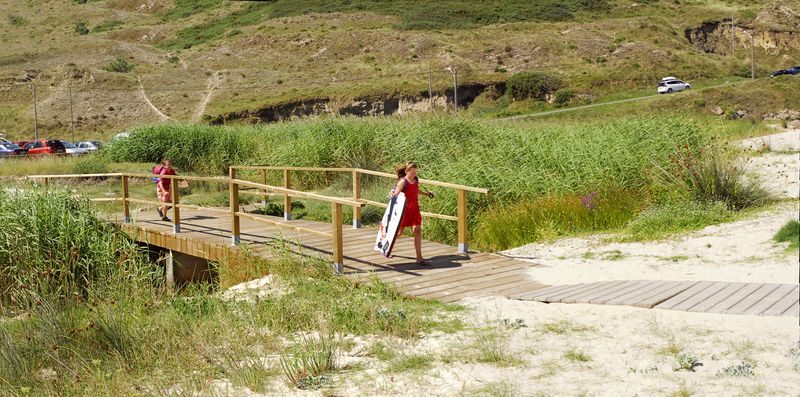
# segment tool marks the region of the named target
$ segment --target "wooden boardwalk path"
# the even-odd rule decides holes
[[[551,303],[582,303],[612,305],[625,305],[648,308],[696,312],[753,315],[782,316],[800,316],[800,287],[794,284],[737,283],[704,281],[656,281],[638,280],[636,281],[612,281],[553,286],[520,293],[512,293],[508,296],[513,299],[528,300]]]
[[[498,255],[475,252],[460,255],[455,247],[423,240],[423,254],[432,261],[430,266],[416,265],[412,238],[404,237],[397,242],[393,258],[386,258],[373,250],[377,228],[343,229],[344,276],[356,279],[375,277],[394,284],[409,295],[446,301],[455,301],[463,298],[494,294],[506,296],[511,293],[548,287],[531,279],[525,274],[526,270],[536,265]],[[121,218],[108,219],[124,226],[131,236],[139,241],[210,260],[221,260],[232,247],[230,241],[230,216],[195,210],[182,210],[181,233],[173,233],[172,223],[161,221],[154,210],[132,213],[132,222],[124,225]],[[251,254],[266,255],[272,248],[268,245],[285,244],[295,253],[328,259],[332,256],[330,238],[270,225],[250,219],[241,218],[241,243],[246,244]],[[283,218],[263,216],[275,222],[329,233],[331,224],[302,220],[283,221]]]

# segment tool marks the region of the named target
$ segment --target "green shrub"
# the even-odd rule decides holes
[[[629,223],[628,228],[631,240],[645,240],[666,237],[677,233],[701,229],[708,225],[731,221],[734,214],[721,202],[712,202],[708,203],[692,201],[678,201],[655,206],[646,210]]]
[[[771,197],[769,193],[759,181],[748,175],[745,166],[724,150],[714,146],[710,146],[695,152],[689,149],[678,151],[675,160],[679,167],[677,171],[669,174],[671,178],[680,179],[694,195],[697,200],[711,202],[717,201],[725,203],[730,210],[736,211],[766,203]]]
[[[576,93],[570,89],[561,89],[556,91],[554,97],[554,102],[557,107],[568,105]]]
[[[104,156],[97,154],[87,154],[76,159],[73,163],[71,172],[75,174],[87,174],[104,173],[108,172],[108,160]]]
[[[8,18],[9,22],[12,26],[19,27],[27,25],[27,21],[24,17],[17,15],[9,15]]]
[[[791,220],[782,227],[776,234],[773,238],[775,242],[789,242],[788,250],[795,250],[800,249],[800,223],[796,220]]]
[[[105,69],[110,72],[125,73],[131,72],[134,69],[135,65],[131,63],[129,63],[125,57],[121,56],[116,56]]]
[[[86,25],[84,21],[78,21],[74,26],[74,31],[80,35],[85,35],[89,33],[89,30]]]
[[[43,300],[58,301],[64,299],[73,299],[77,296],[87,297],[91,293],[105,292],[114,295],[115,285],[112,290],[105,290],[103,286],[115,284],[111,280],[121,277],[134,278],[144,270],[144,258],[136,244],[124,238],[109,225],[98,220],[85,202],[72,198],[68,192],[33,190],[22,193],[9,194],[0,192],[0,224],[4,225],[0,233],[0,289],[4,291],[0,299],[0,312],[27,307],[35,302]]]
[[[560,77],[551,73],[535,71],[526,71],[515,74],[508,78],[506,88],[507,93],[515,100],[534,99],[544,100],[547,94],[551,94],[561,88],[563,84]]]

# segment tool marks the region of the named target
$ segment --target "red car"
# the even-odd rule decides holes
[[[26,144],[23,147],[29,155],[39,155],[62,154],[66,154],[66,150],[64,145],[58,140],[51,140],[42,139],[38,140],[31,141]]]

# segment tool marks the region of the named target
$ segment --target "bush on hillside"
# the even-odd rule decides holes
[[[552,73],[535,71],[527,71],[515,74],[508,78],[506,88],[508,94],[515,100],[522,100],[530,98],[544,100],[548,94],[552,94],[564,85],[560,77]]]
[[[127,73],[133,70],[135,66],[134,64],[128,62],[124,57],[120,56],[116,56],[105,69],[106,70],[112,72],[123,73]]]
[[[85,35],[89,33],[89,30],[86,25],[84,21],[78,21],[74,26],[74,31],[80,35]]]
[[[576,93],[573,90],[565,88],[566,89],[561,89],[555,92],[554,98],[554,102],[557,107],[560,107],[568,105]]]

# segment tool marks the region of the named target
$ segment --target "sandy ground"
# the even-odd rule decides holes
[[[315,391],[299,391],[276,379],[268,395],[413,396],[800,396],[800,329],[797,318],[743,316],[580,304],[552,304],[487,297],[462,301],[470,310],[462,316],[469,329],[452,334],[429,334],[418,340],[394,340],[373,338],[348,338],[355,345],[340,357],[341,372],[334,375],[331,387]],[[679,238],[643,243],[608,243],[608,236],[569,238],[546,244],[532,244],[507,251],[503,254],[545,265],[529,271],[531,277],[544,283],[557,284],[626,279],[701,280],[798,283],[798,255],[786,253],[785,246],[773,243],[772,237],[783,224],[798,217],[798,201],[788,201],[746,220],[709,227]],[[798,131],[774,139],[771,148],[781,147],[782,153],[763,152],[749,161],[754,171],[780,196],[797,198],[799,159],[784,146]],[[369,346],[380,341],[403,355],[426,355],[431,361],[429,367],[398,372],[390,369],[390,363],[369,355]],[[221,381],[217,389],[224,395],[257,395]],[[680,368],[681,357],[702,364],[691,371]],[[479,359],[494,355],[502,360]]]

